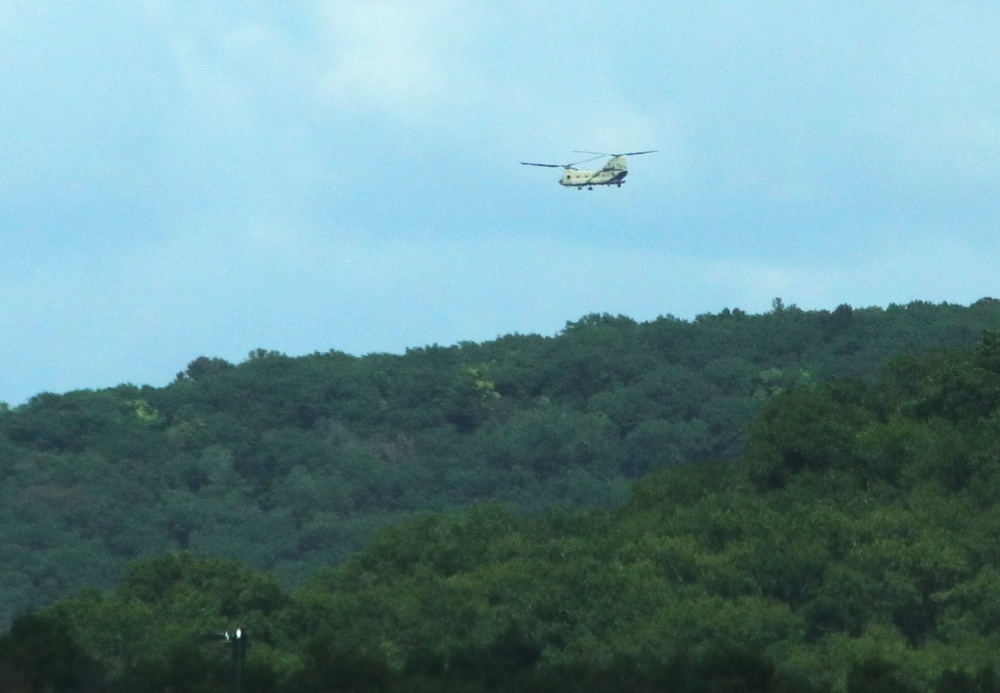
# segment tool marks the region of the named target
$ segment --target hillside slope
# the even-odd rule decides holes
[[[364,546],[372,531],[422,511],[455,509],[488,499],[527,515],[555,507],[608,507],[621,501],[630,482],[666,467],[740,455],[748,426],[766,401],[787,388],[845,377],[869,381],[892,356],[968,346],[987,329],[1000,328],[1000,301],[984,299],[969,307],[923,303],[877,308],[804,311],[775,302],[773,311],[759,316],[728,310],[688,322],[666,317],[642,324],[622,316],[592,315],[570,324],[557,336],[508,335],[489,342],[413,349],[402,355],[351,356],[334,351],[297,358],[259,349],[240,365],[209,357],[196,358],[169,386],[158,388],[123,385],[103,390],[39,395],[23,406],[0,413],[0,621],[88,586],[115,585],[130,560],[180,550],[236,560],[293,584],[322,567],[338,563]]]
[[[806,386],[771,398],[751,432],[743,458],[668,468],[634,484],[625,503],[615,508],[553,512],[543,517],[523,517],[492,503],[455,513],[425,514],[377,534],[369,546],[338,567],[321,571],[292,593],[281,588],[274,578],[233,563],[179,553],[133,564],[126,579],[112,592],[86,592],[17,623],[10,637],[0,639],[0,671],[60,690],[210,690],[226,683],[228,646],[204,635],[240,625],[253,635],[247,674],[257,691],[309,693],[327,691],[680,691],[988,693],[999,689],[994,657],[999,634],[1000,554],[995,540],[1000,524],[1000,333],[991,333],[969,350],[898,360],[875,385],[844,381]]]

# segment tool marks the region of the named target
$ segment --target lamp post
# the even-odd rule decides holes
[[[233,686],[234,693],[243,693],[243,674],[248,643],[247,633],[238,627],[233,631],[226,631],[223,635],[226,641],[232,645],[233,677]]]

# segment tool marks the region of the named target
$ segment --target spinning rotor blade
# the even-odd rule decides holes
[[[592,157],[585,160],[579,161],[569,165],[570,166],[575,166],[579,164],[587,163],[603,156],[604,155],[597,155],[599,156]],[[578,153],[593,153],[591,152],[575,152]]]
[[[527,165],[557,168],[572,169],[577,165],[591,161],[605,155],[598,155],[598,156],[579,161],[566,164],[552,164],[528,162],[521,162],[522,165]]]
[[[607,156],[611,157],[624,156],[632,156],[656,152],[659,150],[648,150],[632,152],[616,153],[607,153],[587,151],[579,150],[575,150],[576,153],[596,154],[600,156]]]

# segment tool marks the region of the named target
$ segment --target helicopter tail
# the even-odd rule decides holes
[[[622,171],[626,171],[627,167],[626,160],[624,155],[619,155],[611,158],[605,166],[605,170]]]

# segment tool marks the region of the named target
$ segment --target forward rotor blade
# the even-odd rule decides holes
[[[601,156],[607,156],[611,157],[622,156],[632,156],[649,153],[657,152],[659,150],[649,150],[633,152],[617,153],[608,153],[579,150],[574,150],[575,153],[595,154]]]
[[[523,165],[527,165],[544,167],[559,168],[565,168],[565,165],[553,164],[540,163],[526,162],[519,162]]]
[[[575,166],[581,164],[588,163],[604,156],[603,154],[599,154],[599,155],[580,161],[569,164],[567,167]],[[583,152],[575,152],[578,153],[585,153]]]

